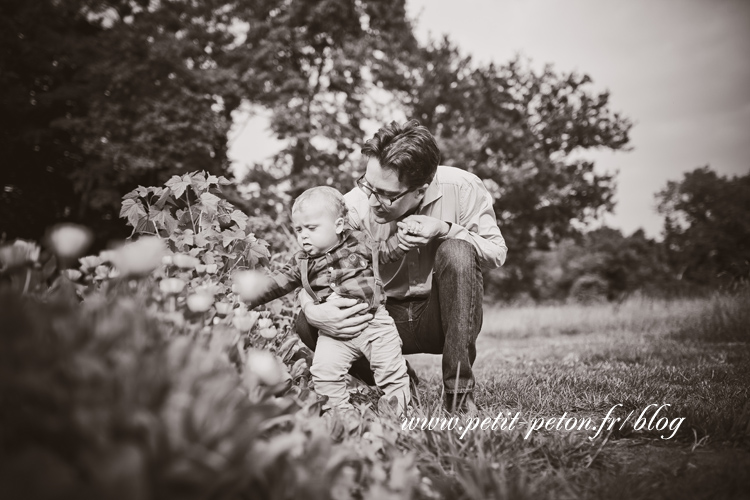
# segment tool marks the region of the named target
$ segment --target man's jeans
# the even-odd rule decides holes
[[[449,239],[442,243],[437,250],[431,293],[426,299],[400,300],[388,299],[386,309],[394,320],[403,343],[403,354],[429,353],[442,355],[443,384],[446,393],[450,394],[472,392],[475,384],[472,368],[476,355],[476,340],[482,325],[483,278],[476,251],[470,243],[462,240]],[[300,312],[297,319],[296,330],[304,344],[314,351],[319,333],[307,323],[304,313]],[[372,386],[375,382],[369,364],[365,358],[360,358],[352,366],[349,372]]]

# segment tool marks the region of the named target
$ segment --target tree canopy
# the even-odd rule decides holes
[[[593,148],[627,148],[630,121],[611,110],[607,92],[596,92],[588,75],[557,73],[549,66],[538,72],[517,59],[503,64],[477,64],[447,38],[422,44],[416,40],[402,0],[209,0],[201,2],[182,0],[7,0],[0,8],[0,106],[0,138],[11,167],[3,169],[0,215],[4,237],[38,237],[53,221],[70,220],[91,226],[101,241],[128,233],[117,217],[122,196],[140,185],[160,185],[173,176],[196,170],[232,178],[226,142],[235,111],[246,102],[272,111],[271,130],[288,145],[270,161],[254,165],[240,182],[257,182],[263,195],[245,202],[246,210],[274,214],[273,201],[285,202],[310,185],[329,184],[346,191],[363,165],[357,161],[366,131],[392,120],[394,108],[409,118],[417,118],[435,134],[443,154],[443,163],[470,170],[482,178],[495,199],[495,211],[511,251],[506,276],[519,286],[531,286],[530,250],[544,250],[612,206],[614,177],[598,173],[582,153]]]
[[[659,212],[665,217],[664,242],[671,265],[678,278],[701,284],[714,284],[721,281],[735,282],[741,280],[750,281],[750,174],[732,177],[721,176],[707,166],[686,173],[681,181],[670,181],[665,188],[657,194]]]

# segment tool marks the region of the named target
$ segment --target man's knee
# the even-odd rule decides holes
[[[435,265],[437,270],[452,269],[456,270],[461,269],[467,269],[472,270],[477,268],[477,261],[478,255],[476,250],[472,244],[465,240],[449,239],[439,245],[436,255]]]

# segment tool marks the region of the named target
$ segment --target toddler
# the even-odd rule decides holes
[[[359,299],[370,305],[369,311],[374,317],[366,329],[353,339],[339,340],[323,335],[318,336],[311,372],[316,392],[327,397],[330,406],[343,410],[352,409],[346,387],[345,377],[352,363],[363,354],[367,358],[373,370],[376,383],[384,391],[382,404],[396,398],[399,413],[403,413],[410,400],[409,378],[401,347],[402,343],[394,322],[385,309],[385,295],[378,271],[378,262],[387,263],[403,258],[404,251],[399,245],[398,235],[394,235],[386,242],[378,245],[362,232],[349,229],[347,225],[347,208],[342,194],[332,187],[316,187],[307,190],[296,199],[292,208],[292,222],[297,239],[302,248],[282,269],[270,275],[252,297],[243,296],[250,308],[263,304],[302,286],[318,304],[336,296]]]

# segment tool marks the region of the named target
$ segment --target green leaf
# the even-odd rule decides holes
[[[205,208],[207,213],[212,214],[217,214],[218,204],[221,199],[215,195],[208,193],[204,193],[200,195],[200,199],[203,204]]]
[[[134,199],[125,199],[123,202],[119,217],[123,218],[127,218],[128,222],[132,227],[137,228],[139,224],[139,220],[146,217],[148,215],[140,202]]]
[[[256,241],[248,245],[245,253],[251,267],[254,267],[258,264],[267,264],[270,257],[267,247],[261,244]]]
[[[123,196],[123,200],[130,199],[136,199],[138,196],[137,190],[133,190]]]
[[[232,230],[226,230],[222,232],[222,243],[224,247],[228,247],[232,242],[239,240],[243,240],[245,236],[244,231],[237,229]]]
[[[182,177],[176,175],[171,177],[165,184],[174,194],[175,198],[178,198],[182,196],[187,188],[187,187],[191,185],[190,177],[187,174]]]
[[[200,195],[205,192],[209,185],[206,179],[204,172],[196,172],[191,175],[192,186],[196,194]]]
[[[234,210],[231,215],[231,219],[237,224],[240,229],[244,231],[247,225],[248,217],[245,213],[239,210]]]
[[[157,209],[162,209],[165,205],[168,202],[173,205],[175,204],[171,197],[171,189],[164,189],[159,193],[160,197],[154,205]]]
[[[167,234],[171,234],[178,226],[177,220],[172,216],[169,210],[159,210],[155,208],[157,207],[152,207],[149,213],[149,217],[154,223],[157,227],[161,227],[166,230]]]
[[[186,230],[184,233],[183,243],[187,245],[192,246],[195,244],[196,234],[194,234],[192,230]]]

